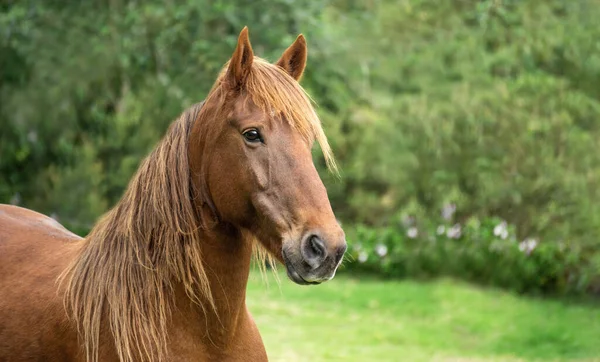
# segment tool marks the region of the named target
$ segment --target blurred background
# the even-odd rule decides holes
[[[300,288],[285,280],[266,289],[258,274],[251,274],[248,299],[272,360],[443,361],[600,360],[600,191],[600,2],[593,0],[273,0],[269,1],[213,0],[151,1],[106,0],[68,1],[0,0],[0,202],[28,207],[54,217],[74,232],[85,235],[100,215],[117,202],[140,161],[164,134],[169,123],[190,105],[203,99],[232,53],[240,30],[248,24],[255,54],[274,62],[300,32],[308,38],[309,60],[302,84],[314,99],[342,171],[339,178],[329,174],[317,149],[314,160],[328,189],[333,208],[343,225],[351,248],[337,279],[317,288]]]

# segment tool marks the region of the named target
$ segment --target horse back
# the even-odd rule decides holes
[[[9,361],[73,361],[78,354],[76,329],[67,317],[63,304],[62,292],[58,288],[57,278],[78,251],[81,238],[67,230],[53,219],[30,210],[14,206],[0,205],[0,362]]]

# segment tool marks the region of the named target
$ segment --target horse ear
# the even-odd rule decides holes
[[[299,81],[304,71],[307,59],[307,45],[304,37],[301,33],[289,48],[288,47],[276,64],[282,68],[295,79]]]
[[[254,55],[248,36],[248,29],[246,25],[242,30],[239,36],[237,45],[229,64],[226,76],[227,81],[230,86],[234,88],[239,88],[244,84],[252,66]]]

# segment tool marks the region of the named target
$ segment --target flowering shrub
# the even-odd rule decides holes
[[[427,278],[445,275],[456,277],[474,282],[507,288],[519,292],[561,294],[571,294],[589,292],[597,293],[600,279],[597,257],[568,242],[542,241],[535,238],[517,239],[514,227],[506,222],[496,218],[482,219],[472,218],[463,223],[449,223],[450,216],[446,222],[438,225],[417,225],[412,221],[396,227],[372,228],[360,225],[348,230],[349,258],[346,268],[373,272],[390,277],[400,277]]]

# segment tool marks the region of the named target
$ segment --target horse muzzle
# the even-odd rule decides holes
[[[342,232],[342,237],[332,241],[328,241],[316,232],[306,234],[296,246],[286,242],[282,248],[282,255],[289,279],[300,285],[315,285],[331,279],[335,276],[335,273],[343,258],[347,245]]]

